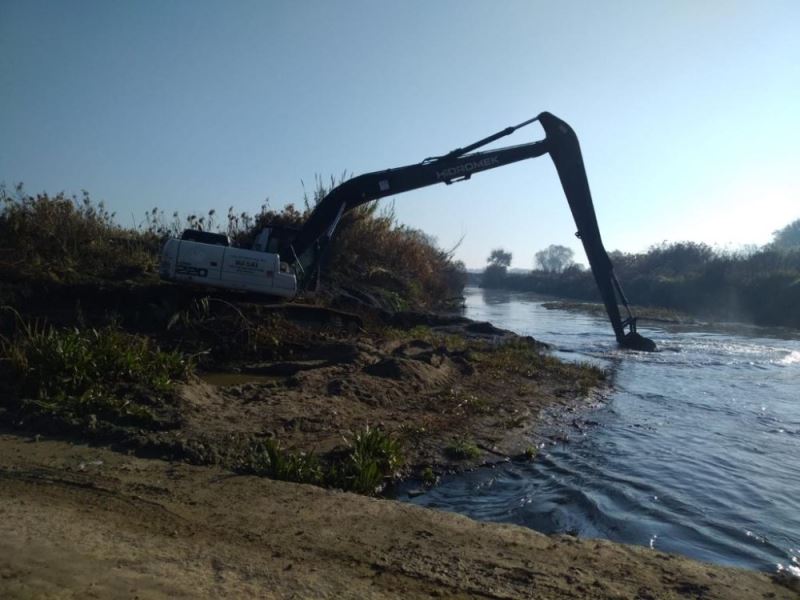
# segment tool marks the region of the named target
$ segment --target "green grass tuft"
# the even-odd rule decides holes
[[[319,484],[323,479],[323,467],[314,453],[294,453],[283,450],[277,440],[270,439],[256,444],[251,448],[246,466],[247,470],[256,474],[280,480],[302,483]]]
[[[159,408],[170,394],[176,381],[185,380],[191,372],[192,364],[179,353],[162,351],[148,338],[123,332],[114,326],[97,329],[58,329],[38,322],[27,323],[19,319],[16,332],[9,336],[0,336],[0,364],[6,389],[3,407],[17,423],[32,420],[51,424],[64,423],[94,430],[100,422],[123,426],[133,426],[157,429],[163,424]]]
[[[379,429],[367,426],[361,431],[356,433],[348,443],[348,450],[345,458],[330,473],[330,483],[334,486],[361,493],[372,494],[382,488],[385,478],[394,476],[402,464],[402,455],[400,442],[389,434]]]
[[[345,451],[333,455],[324,463],[313,453],[296,453],[282,449],[279,443],[272,439],[255,443],[249,449],[241,465],[244,471],[280,480],[329,486],[368,495],[379,493],[387,479],[395,476],[403,462],[400,442],[386,432],[367,426],[348,440]]]
[[[450,458],[456,460],[473,460],[477,458],[481,455],[481,451],[474,442],[465,438],[454,438],[451,442],[445,449],[445,454]]]

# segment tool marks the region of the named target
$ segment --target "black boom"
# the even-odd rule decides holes
[[[293,239],[286,241],[280,252],[283,260],[296,264],[307,273],[313,272],[315,264],[298,264],[316,248],[324,247],[333,234],[343,213],[370,201],[440,183],[448,184],[469,179],[473,174],[549,153],[558,173],[598,288],[618,343],[623,347],[654,352],[656,346],[653,341],[638,334],[636,330],[636,322],[601,239],[577,136],[568,124],[546,111],[534,118],[441,156],[428,158],[417,164],[359,175],[334,188],[322,199]],[[545,140],[485,151],[475,150],[538,120],[546,133]],[[620,302],[626,311],[626,319],[622,319],[619,307]]]

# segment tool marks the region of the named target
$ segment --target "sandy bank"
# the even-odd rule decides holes
[[[476,522],[461,516],[309,486],[238,475],[215,468],[143,459],[96,448],[56,441],[36,441],[5,433],[0,438],[0,593],[5,598],[56,597],[196,597],[349,598],[414,597],[505,598],[797,598],[796,593],[759,573],[702,564],[644,548],[562,536],[549,537],[520,527]]]

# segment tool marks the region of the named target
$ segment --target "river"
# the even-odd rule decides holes
[[[567,533],[641,545],[706,561],[767,571],[786,570],[800,577],[800,335],[748,328],[744,334],[699,327],[639,327],[643,334],[656,340],[660,353],[642,353],[618,350],[608,321],[597,317],[543,308],[544,299],[530,294],[468,288],[465,315],[550,343],[561,358],[594,362],[612,372],[614,386],[608,402],[584,417],[592,425],[581,432],[571,431],[568,443],[542,446],[537,458],[529,463],[513,463],[446,478],[438,486],[408,502],[466,514],[476,519],[514,523],[547,533]]]

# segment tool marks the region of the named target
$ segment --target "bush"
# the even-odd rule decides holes
[[[297,228],[302,225],[312,209],[337,183],[333,178],[327,187],[318,179],[313,198],[306,198],[306,208],[302,212],[290,204],[276,212],[265,204],[256,215],[238,214],[230,207],[226,223],[217,223],[214,209],[202,216],[189,215],[183,223],[175,212],[170,220],[156,208],[146,214],[142,225],[136,229],[121,228],[115,221],[115,215],[106,210],[102,202],[96,205],[85,191],[81,197],[43,194],[32,196],[25,194],[20,184],[12,194],[0,185],[0,275],[10,281],[25,279],[71,282],[94,278],[107,279],[125,279],[147,273],[155,273],[160,243],[164,237],[179,235],[184,228],[226,232],[237,246],[250,247],[263,226],[274,225]],[[396,308],[435,306],[460,296],[466,281],[464,264],[453,260],[453,249],[448,251],[438,248],[434,239],[421,231],[398,224],[392,208],[379,211],[377,203],[369,203],[344,214],[326,254],[322,276],[329,281],[346,286],[365,286],[382,291],[395,300]]]
[[[13,195],[4,186],[0,186],[0,274],[8,280],[25,279],[38,279],[64,281],[82,280],[87,277],[126,278],[155,270],[159,241],[157,235],[122,228],[114,222],[114,214],[107,211],[102,202],[96,205],[85,191],[81,197],[43,194],[32,196],[25,194],[20,184]]]

